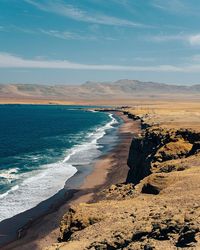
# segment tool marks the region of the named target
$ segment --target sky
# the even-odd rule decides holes
[[[78,84],[88,81],[114,81],[120,79],[135,79],[143,81],[152,81],[176,84],[200,84],[200,0],[194,0],[75,0],[0,0],[0,83],[27,83],[50,84]]]

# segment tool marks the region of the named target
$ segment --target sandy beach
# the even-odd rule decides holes
[[[83,202],[93,202],[95,199],[95,194],[103,189],[108,187],[113,184],[125,182],[128,170],[127,163],[127,159],[129,151],[131,141],[135,133],[139,133],[140,123],[129,119],[121,113],[119,112],[115,114],[122,118],[124,122],[119,129],[119,142],[113,150],[109,154],[102,157],[96,162],[93,171],[85,178],[83,183],[78,190],[76,190],[70,195],[74,196],[63,203],[65,204],[56,205],[56,211],[51,212],[45,215],[34,221],[29,225],[19,232],[21,238],[7,245],[2,248],[7,250],[12,249],[20,250],[23,249],[42,249],[47,246],[48,246],[56,241],[59,235],[59,223],[63,215],[72,204],[77,204]]]

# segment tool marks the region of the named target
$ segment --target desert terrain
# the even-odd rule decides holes
[[[182,100],[194,100],[198,101],[200,97],[200,85],[174,85],[151,82],[143,82],[135,80],[130,80],[125,79],[113,82],[89,82],[79,85],[48,85],[26,84],[0,84],[0,103],[23,104],[56,104],[71,105],[75,104],[82,105],[126,105],[137,104],[138,102],[147,103],[151,102],[155,103],[161,100],[166,101],[173,100],[171,101]]]

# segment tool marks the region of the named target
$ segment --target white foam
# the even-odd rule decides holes
[[[90,109],[92,110],[87,110],[94,113],[99,112],[97,111]]]
[[[0,221],[4,220],[29,209],[32,208],[41,202],[55,194],[64,187],[66,180],[73,176],[78,170],[73,166],[78,165],[91,163],[92,160],[100,155],[98,140],[104,136],[106,132],[106,130],[111,129],[113,125],[117,122],[113,115],[109,114],[111,121],[105,125],[96,129],[94,132],[89,133],[84,137],[87,141],[75,146],[71,149],[66,152],[66,156],[62,161],[55,163],[44,165],[39,169],[33,171],[18,175],[22,181],[17,185],[13,187],[5,193],[0,195]],[[8,177],[12,177],[14,173],[14,169],[10,169],[7,173],[4,173],[4,176]]]
[[[40,170],[34,171],[27,173],[23,175],[24,179],[21,184],[15,186],[11,189],[5,193],[0,196],[0,221],[4,220],[29,209],[34,207],[42,201],[52,196],[56,193],[63,188],[65,181],[76,173],[77,169],[71,165],[60,162],[59,163],[49,164],[42,166]],[[30,174],[32,175],[30,178]]]
[[[75,164],[82,165],[88,164],[92,161],[90,160],[93,159],[99,156],[100,152],[99,150],[100,146],[97,142],[100,139],[105,135],[107,130],[113,128],[112,125],[118,123],[111,113],[109,116],[111,119],[111,121],[105,125],[97,128],[94,132],[88,133],[86,137],[88,140],[88,142],[85,142],[74,147],[72,149],[68,151],[67,156],[64,160],[64,162],[67,162],[73,165]]]
[[[16,179],[17,177],[17,175],[16,175],[19,169],[17,168],[10,168],[12,169],[1,170],[0,173],[0,178],[4,178],[9,180]]]
[[[4,193],[0,195],[0,199],[6,196],[11,192],[17,190],[19,187],[19,185],[16,185],[11,188],[11,189]]]

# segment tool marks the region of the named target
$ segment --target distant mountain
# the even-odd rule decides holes
[[[80,101],[111,100],[123,99],[150,98],[157,98],[161,97],[164,98],[168,97],[175,98],[182,97],[180,98],[193,96],[196,97],[200,96],[200,85],[185,86],[165,84],[161,83],[151,82],[144,82],[133,80],[124,79],[113,82],[93,82],[89,81],[79,86],[59,85],[47,85],[25,84],[0,84],[0,99],[26,99],[31,100],[35,99],[40,100],[46,100],[75,101],[73,102]]]

